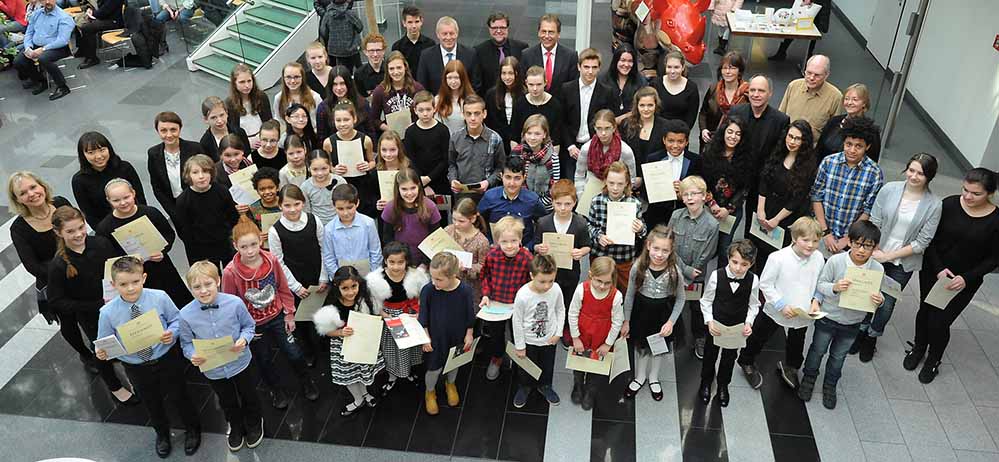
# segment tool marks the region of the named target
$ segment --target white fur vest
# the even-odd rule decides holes
[[[339,329],[345,325],[346,321],[341,319],[338,308],[332,305],[326,305],[317,311],[313,317],[313,322],[318,333],[323,336],[327,336],[329,332]],[[359,300],[357,303],[359,304],[357,311],[366,314],[376,314],[367,303]]]
[[[385,300],[391,297],[391,290],[383,268],[371,272],[365,277],[374,306],[375,314],[380,314]],[[430,282],[429,275],[421,268],[417,267],[408,269],[404,277],[403,284],[407,297],[411,299],[418,298],[423,287]]]

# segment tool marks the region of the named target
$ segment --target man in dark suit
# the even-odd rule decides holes
[[[418,68],[420,54],[426,49],[434,46],[435,42],[428,37],[422,34],[423,15],[420,9],[411,5],[403,8],[402,13],[403,24],[407,33],[392,45],[392,51],[401,51],[406,58],[411,72],[415,72]]]
[[[185,140],[180,137],[182,122],[181,118],[174,112],[161,112],[154,118],[154,127],[162,142],[149,148],[147,152],[147,166],[153,193],[162,208],[174,223],[176,223],[176,199],[184,189],[183,172],[183,167],[187,160],[195,155],[203,153],[203,149],[198,142]]]
[[[416,76],[416,80],[428,91],[437,94],[443,81],[443,73],[445,65],[452,60],[456,59],[462,62],[464,66],[475,91],[480,94],[481,82],[476,57],[474,50],[458,43],[459,28],[455,19],[449,16],[444,16],[437,21],[436,32],[439,45],[425,49],[421,54]]]
[[[494,86],[498,79],[500,72],[500,63],[507,57],[514,57],[520,60],[523,52],[528,46],[525,42],[509,38],[509,18],[505,13],[497,12],[490,15],[487,19],[487,24],[491,38],[482,42],[475,47],[476,56],[483,88],[483,92]]]
[[[647,160],[651,162],[665,161],[671,165],[671,171],[673,175],[673,187],[678,196],[676,200],[649,204],[648,210],[643,216],[650,228],[658,224],[667,224],[673,211],[682,205],[682,197],[679,197],[679,183],[685,178],[693,175],[702,176],[701,157],[696,153],[689,151],[689,127],[684,121],[675,119],[667,119],[664,125],[663,145],[666,149],[650,153]]]
[[[577,52],[572,49],[559,44],[561,28],[561,22],[557,15],[551,14],[545,14],[540,18],[538,32],[539,44],[524,51],[521,63],[522,72],[526,74],[526,70],[532,66],[539,66],[545,69],[546,81],[546,90],[555,96],[559,93],[564,83],[578,78],[577,59]]]
[[[561,88],[561,107],[566,111],[564,116],[567,123],[563,132],[564,137],[561,144],[563,148],[560,154],[560,165],[561,175],[566,178],[573,178],[577,159],[581,148],[594,134],[593,121],[594,115],[601,109],[614,109],[619,107],[618,93],[597,81],[597,75],[601,66],[601,56],[595,48],[588,48],[579,53],[579,62],[578,66],[579,78],[571,81],[565,82]]]

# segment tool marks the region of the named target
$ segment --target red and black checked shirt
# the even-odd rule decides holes
[[[530,281],[530,264],[533,258],[531,253],[523,246],[514,257],[507,257],[497,244],[491,248],[487,254],[480,276],[482,291],[482,295],[500,303],[513,303],[517,292],[522,286]]]

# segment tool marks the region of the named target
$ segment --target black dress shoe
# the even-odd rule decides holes
[[[730,397],[729,392],[727,386],[719,386],[716,396],[718,400],[721,407],[726,407],[729,403]]]
[[[189,456],[195,454],[200,446],[201,442],[201,431],[199,427],[195,429],[190,429],[186,430],[185,435],[185,444],[184,448],[185,454]]]
[[[702,403],[707,404],[710,402],[711,396],[711,385],[702,383],[700,387],[698,395]]]
[[[54,101],[63,97],[69,94],[71,90],[66,86],[62,86],[53,91],[49,96],[49,101]]]
[[[939,365],[942,363],[939,361],[927,360],[924,364],[918,375],[918,380],[924,384],[928,384],[932,382],[939,373]]]
[[[636,380],[632,380],[629,384],[624,390],[623,395],[625,399],[633,399],[641,388],[643,387],[644,383],[640,383]],[[632,385],[636,385],[636,387],[632,387]]]
[[[47,82],[41,81],[43,82],[36,82],[32,90],[32,95],[38,95],[44,92],[48,89],[48,85]]]
[[[286,393],[283,390],[279,389],[271,392],[272,406],[277,409],[282,410],[287,408],[289,404],[289,399]]]
[[[92,67],[100,63],[100,61],[96,59],[90,58],[86,58],[83,62],[79,64],[78,69],[82,70],[85,69]]]
[[[167,458],[170,454],[172,447],[169,433],[165,434],[157,434],[155,448],[158,457],[163,458]]]
[[[302,384],[303,394],[306,399],[310,401],[316,401],[319,397],[319,392],[317,386],[311,378],[305,378]]]
[[[910,371],[916,369],[925,356],[927,348],[926,345],[917,346],[911,342],[907,342],[910,348],[910,349],[906,351],[906,355],[903,361],[903,368]]]

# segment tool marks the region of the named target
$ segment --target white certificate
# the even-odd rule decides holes
[[[727,349],[735,349],[744,348],[746,345],[746,337],[743,335],[744,323],[740,323],[732,326],[726,326],[721,324],[716,321],[715,324],[721,332],[721,335],[713,337],[713,342],[717,347]]]
[[[881,290],[884,295],[890,296],[897,300],[901,299],[902,295],[902,287],[900,283],[892,278],[885,275],[882,280],[881,286]]]
[[[349,141],[336,140],[336,147],[337,163],[347,166],[347,171],[344,177],[357,177],[365,175],[357,169],[357,165],[365,161],[364,156],[364,150],[361,138]]]
[[[122,248],[126,254],[140,254],[145,261],[152,254],[160,252],[166,248],[168,244],[159,231],[155,227],[147,215],[139,218],[119,227],[112,232],[112,235]]]
[[[776,249],[782,249],[784,241],[785,231],[782,227],[778,226],[769,232],[759,223],[757,214],[753,212],[750,230],[750,234],[758,238],[763,242]]]
[[[258,194],[253,190],[248,191],[240,186],[235,184],[228,189],[233,200],[238,205],[250,205],[260,199]]]
[[[522,358],[518,357],[515,346],[508,341],[506,347],[506,352],[513,362],[523,369],[527,373],[536,380],[538,380],[542,372],[541,368],[529,358],[526,356]]]
[[[654,333],[646,338],[648,344],[652,355],[658,355],[671,352],[669,345],[665,338],[658,333]]]
[[[643,181],[645,183],[649,201],[649,203],[655,203],[671,201],[675,201],[677,197],[673,184],[673,180],[674,176],[671,162],[667,161],[659,161],[647,163],[642,165]]]
[[[397,132],[401,139],[404,139],[406,130],[412,123],[412,118],[411,111],[407,108],[402,109],[402,110],[391,113],[385,114],[385,120],[390,130]]]
[[[818,311],[814,313],[811,313],[799,307],[795,307],[792,311],[799,317],[808,318],[814,320],[822,319],[829,314],[826,312]]]
[[[281,212],[273,212],[261,214],[261,231],[266,234],[274,224],[280,220],[281,216]]]
[[[387,202],[393,200],[394,196],[394,184],[396,175],[399,170],[378,170],[377,172],[380,196],[380,199]]]
[[[125,355],[127,353],[124,347],[113,334],[106,337],[95,339],[93,343],[95,348],[102,350],[107,354],[109,360]]]
[[[689,283],[685,288],[685,300],[689,302],[692,301],[697,301],[701,298],[703,291],[703,283]]]
[[[579,197],[578,203],[576,208],[576,212],[584,216],[588,216],[589,211],[592,200],[595,196],[601,193],[604,187],[604,182],[601,180],[587,173],[586,182],[582,193]]]
[[[632,230],[632,225],[637,216],[637,204],[633,202],[607,202],[607,227],[606,236],[616,245],[635,245],[635,234]]]
[[[425,238],[418,246],[418,249],[424,253],[430,260],[439,252],[446,250],[464,251],[464,249],[446,232],[444,228],[439,228]]]
[[[730,214],[724,219],[719,221],[719,232],[727,234],[731,234],[735,224],[736,220],[736,216],[734,214]]]
[[[476,337],[473,341],[471,348],[467,351],[465,351],[459,347],[451,347],[449,350],[446,363],[442,371],[443,375],[451,371],[461,367],[471,362],[474,356],[475,351],[481,337]]]
[[[611,364],[608,381],[612,381],[619,375],[630,370],[630,355],[627,340],[619,337],[614,344],[612,353],[609,353]]]
[[[839,303],[839,307],[872,313],[876,312],[877,306],[871,298],[873,294],[880,292],[880,288],[882,284],[883,272],[854,267],[847,267],[844,278],[850,280],[850,286],[844,291],[840,293]]]
[[[344,338],[342,352],[344,361],[353,363],[368,364],[376,364],[380,347],[381,334],[383,322],[381,316],[369,315],[352,310],[348,315],[347,325],[353,329],[353,334]]]
[[[430,340],[421,324],[414,316],[403,315],[398,317],[384,319],[386,327],[399,349],[405,349],[421,345],[430,343]]]
[[[318,290],[319,286],[317,285],[307,287],[311,295],[301,300],[295,312],[295,321],[303,321],[312,322],[315,314],[323,305],[328,292],[319,293]]]
[[[949,290],[945,287],[953,282],[953,278],[946,277],[938,279],[931,289],[925,300],[926,303],[939,309],[943,310],[957,294],[961,292],[960,290]]]
[[[552,256],[556,264],[557,268],[571,270],[573,266],[572,252],[574,243],[574,235],[570,234],[563,234],[555,232],[547,232],[542,235],[543,238],[542,243],[549,246],[548,255]]]
[[[471,269],[473,262],[473,255],[471,252],[455,250],[451,249],[444,249],[443,252],[451,253],[456,256],[462,269]]]

